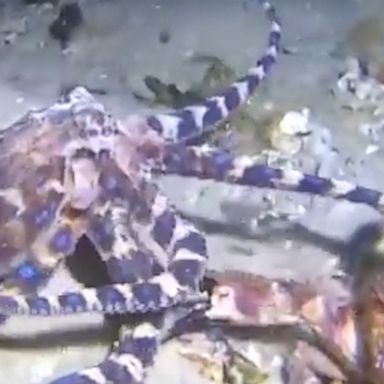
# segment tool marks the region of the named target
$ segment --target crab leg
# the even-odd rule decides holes
[[[280,190],[286,190],[341,199],[353,202],[366,204],[384,212],[384,194],[375,190],[355,185],[347,181],[310,175],[297,170],[274,168],[260,163],[256,157],[244,156],[234,157],[229,153],[216,148],[205,148],[180,145],[170,145],[164,150],[161,164],[157,164],[153,168],[154,173],[174,174],[195,177],[202,179],[211,179],[228,183]]]
[[[271,67],[275,64],[280,47],[281,33],[281,25],[274,8],[268,1],[259,0],[266,13],[271,25],[268,42],[268,47],[264,55],[257,61],[256,66],[252,67],[245,76],[235,82],[227,89],[217,95],[207,98],[205,102],[180,109],[173,112],[147,116],[147,123],[165,139],[170,142],[183,142],[187,140],[201,135],[213,129],[220,122],[226,119],[229,115],[249,98],[255,91],[260,83],[270,71]]]

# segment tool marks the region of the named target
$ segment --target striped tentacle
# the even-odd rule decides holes
[[[167,279],[168,284],[163,290],[182,290],[186,286],[193,289],[197,287],[204,272],[207,256],[205,240],[192,226],[182,219],[155,186],[149,183],[143,183],[142,195],[143,199],[132,216],[128,217],[128,210],[115,212],[115,227],[119,228],[122,221],[126,222],[125,229],[129,227],[129,235],[136,248],[147,254],[164,254],[155,258],[160,264],[164,264],[168,271],[160,275]],[[105,360],[97,366],[83,370],[56,380],[52,384],[102,384],[122,382],[126,384],[143,382],[146,368],[153,363],[158,347],[165,335],[162,326],[147,321],[135,327],[132,332],[123,327],[117,346]],[[125,268],[124,258],[116,258],[115,263],[120,264],[120,268]],[[163,255],[168,259],[160,261]],[[111,207],[112,212],[117,207]]]
[[[169,274],[162,274],[144,282],[129,284],[111,284],[95,288],[85,288],[77,291],[67,292],[57,295],[40,294],[27,296],[21,295],[0,295],[0,315],[15,315],[42,316],[62,315],[76,313],[90,312],[108,314],[118,314],[158,312],[176,305],[196,303],[206,301],[206,295],[187,290],[175,283],[175,279]]]
[[[168,271],[162,274],[170,279],[168,288],[183,290],[183,286],[196,290],[204,273],[207,259],[206,243],[204,237],[191,225],[183,219],[169,203],[165,196],[160,193],[154,184],[147,182],[143,182],[141,195],[143,199],[140,204],[134,205],[137,209],[130,218],[130,235],[141,251],[155,256],[156,261]],[[117,346],[107,358],[107,359],[96,367],[79,372],[71,377],[71,381],[52,383],[55,384],[74,384],[87,383],[91,384],[123,382],[127,384],[133,383],[138,384],[144,381],[146,368],[153,364],[159,346],[166,336],[166,329],[171,325],[162,318],[158,324],[151,322],[142,323],[135,327],[132,332],[123,327]],[[179,318],[181,314],[171,313],[173,324]],[[123,216],[127,214],[123,212]]]
[[[114,201],[108,201],[105,203],[95,207],[89,217],[88,229],[86,234],[93,244],[101,258],[106,264],[108,276],[113,283],[133,283],[150,279],[155,273],[155,269],[157,265],[155,254],[143,244],[139,242],[132,230],[130,220],[130,208],[124,202]]]
[[[195,291],[204,273],[207,257],[206,240],[193,226],[183,219],[169,203],[166,197],[154,189],[149,210],[150,225],[144,225],[139,229],[150,228],[148,239],[153,238],[156,243],[165,250],[170,260],[167,260],[168,271],[145,281],[132,284],[113,284],[95,288],[85,288],[79,291],[69,292],[58,295],[51,295],[45,294],[33,296],[14,295],[10,296],[0,294],[0,313],[7,315],[19,314],[24,315],[45,316],[84,312],[98,312],[110,314],[121,313],[143,313],[162,310],[181,303],[189,304],[206,300],[206,296]],[[144,209],[148,206],[145,200],[142,205]],[[142,191],[144,196],[147,191]]]
[[[169,201],[167,197],[161,193],[156,185],[147,181],[143,181],[142,190],[143,206],[135,205],[138,209],[132,216],[132,227],[140,241],[153,249],[160,248],[156,251],[158,255],[162,251],[164,255],[169,260],[163,260],[163,265],[167,265],[167,273],[170,279],[175,279],[176,286],[181,287],[188,287],[193,290],[197,290],[200,282],[204,275],[208,256],[206,240],[202,233],[197,230],[196,227],[182,216]]]
[[[256,66],[250,68],[247,74],[235,82],[227,89],[217,95],[207,98],[205,102],[180,109],[170,113],[151,115],[147,117],[147,123],[156,131],[169,142],[183,142],[189,139],[199,136],[208,131],[213,129],[220,122],[226,119],[230,114],[247,100],[255,91],[260,83],[270,71],[276,60],[280,48],[281,32],[281,24],[273,6],[266,1],[260,0],[261,3],[271,24],[271,28],[268,41],[268,47],[264,55],[257,61]]]
[[[145,369],[152,364],[158,348],[161,337],[160,332],[152,323],[143,322],[131,330],[124,329],[120,334],[119,341],[107,358],[103,362],[97,366],[89,368],[83,370],[54,380],[49,384],[110,384],[108,383],[141,384],[145,378]]]
[[[131,229],[129,208],[122,201],[109,201],[106,205],[101,204],[95,208],[90,217],[90,224],[87,234],[105,262],[110,279],[115,283],[133,283],[145,280],[152,276],[154,271],[154,254],[146,248],[145,244],[141,244]],[[122,382],[126,384],[142,382],[144,378],[145,368],[153,363],[160,343],[160,333],[161,325],[153,321],[140,323],[132,329],[125,325],[121,328],[119,337],[113,349],[106,359],[96,366],[84,369],[56,379],[50,384],[85,384],[118,383]]]
[[[234,184],[306,193],[366,204],[384,213],[384,196],[382,192],[356,185],[347,181],[307,174],[297,170],[274,168],[259,163],[259,159],[255,157],[245,156],[236,157],[225,151],[216,148],[204,147],[196,147],[180,145],[169,145],[164,149],[162,163],[153,166],[153,172],[195,177],[202,179],[212,179]]]

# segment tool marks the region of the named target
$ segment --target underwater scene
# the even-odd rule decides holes
[[[384,1],[373,0],[0,0],[0,303],[0,384],[384,384],[384,94]]]

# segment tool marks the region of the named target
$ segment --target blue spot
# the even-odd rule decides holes
[[[42,210],[37,212],[34,219],[35,223],[38,227],[42,227],[49,223],[51,220],[53,216],[53,210],[52,210],[48,208],[43,208]]]
[[[105,286],[97,289],[97,296],[104,308],[108,306],[124,305],[126,298],[118,291],[112,287],[110,286]]]
[[[172,263],[170,270],[174,275],[179,283],[179,284],[190,287],[194,289],[196,288],[196,284],[198,283],[197,279],[202,272],[202,264],[195,260],[177,260]]]
[[[117,198],[119,197],[125,199],[130,199],[132,195],[132,189],[129,183],[128,178],[119,170],[115,167],[112,169],[104,169],[100,176],[99,181],[100,185],[105,192],[103,192],[107,195],[107,199],[113,198]]]
[[[282,175],[282,171],[278,169],[271,168],[267,166],[261,165],[255,165],[247,168],[237,182],[242,185],[248,185],[253,186],[264,187],[268,188],[274,186],[273,181],[280,180]]]
[[[204,237],[199,233],[195,232],[190,232],[188,235],[178,240],[175,244],[173,250],[174,255],[178,250],[183,248],[188,250],[201,256],[207,257],[207,252],[206,241]]]
[[[99,365],[100,370],[107,380],[107,382],[120,383],[133,383],[137,382],[133,375],[129,371],[125,366],[116,362],[112,360],[106,360]],[[65,384],[89,384],[85,381],[79,381],[69,381]],[[63,382],[59,384],[64,384]],[[94,381],[91,382],[94,384]],[[52,383],[55,384],[57,383]]]
[[[231,111],[235,109],[239,106],[241,101],[238,89],[234,86],[229,88],[228,88],[226,92],[223,95],[225,100],[225,104],[228,111]]]
[[[147,365],[151,364],[158,347],[158,341],[156,337],[137,337],[133,338],[129,338],[122,341],[119,345],[117,349],[117,353],[122,354],[132,354],[135,356],[140,356],[140,359]]]
[[[103,181],[104,181],[103,183],[104,187],[108,190],[114,190],[117,188],[118,184],[117,178],[115,176],[111,176],[109,175],[105,177]]]
[[[59,296],[59,300],[58,300],[60,304],[63,308],[71,308],[74,310],[78,309],[79,307],[85,309],[87,308],[87,304],[82,294],[78,293],[66,293],[68,294],[63,294]]]
[[[222,180],[226,175],[228,171],[232,166],[233,162],[232,161],[232,157],[229,153],[225,152],[217,152],[212,155],[211,160],[212,161],[211,168],[212,168],[209,173],[212,173],[214,178],[217,179]]]
[[[31,263],[30,262],[26,262],[22,264],[15,270],[16,275],[23,280],[28,281],[33,281],[39,279],[40,276],[41,278],[41,273],[39,269]]]
[[[116,283],[135,283],[140,279],[144,280],[150,278],[152,275],[152,268],[153,264],[152,259],[146,254],[142,252],[138,251],[134,252],[126,258],[119,259],[119,258],[112,257],[106,261],[108,272],[112,279]]]
[[[349,201],[367,204],[376,207],[378,206],[382,193],[377,191],[361,187],[356,187],[355,189],[346,194],[345,193],[345,198],[349,200]]]
[[[222,112],[216,101],[212,100],[205,102],[205,105],[208,109],[203,118],[203,126],[205,127],[209,126],[214,125],[224,118],[226,116],[223,116]]]
[[[177,129],[178,129],[177,136],[178,134],[177,140],[184,140],[192,137],[200,133],[200,129],[203,127],[197,127],[195,116],[192,111],[184,109],[179,111],[174,115],[180,119]]]
[[[27,225],[29,229],[39,230],[45,227],[50,224],[53,220],[57,209],[61,200],[61,196],[53,196],[46,202],[40,203],[37,205],[31,205],[23,214],[23,218]]]
[[[305,176],[300,182],[297,188],[298,191],[311,193],[312,194],[318,194],[322,195],[328,192],[332,186],[331,181],[317,176],[311,175],[305,175]]]
[[[155,116],[148,116],[146,120],[147,124],[154,130],[160,134],[164,133],[163,132],[163,128],[161,123],[157,117]]]
[[[49,303],[46,299],[39,297],[29,297],[31,298],[26,298],[26,300],[30,309],[35,311],[39,313],[45,313],[49,314],[51,312],[51,308]]]
[[[257,65],[262,65],[265,73],[268,73],[270,69],[275,62],[275,58],[272,56],[267,54],[263,57],[257,62]]]
[[[91,222],[89,228],[89,233],[90,237],[95,243],[98,246],[105,251],[111,251],[113,244],[114,240],[113,229],[110,224],[109,221],[105,221],[105,219],[96,216]]]
[[[54,252],[60,252],[66,254],[71,254],[74,248],[73,235],[71,229],[67,227],[60,229],[59,230],[53,237],[50,243],[50,247],[52,248]]]
[[[164,248],[168,246],[171,240],[173,232],[175,225],[175,217],[173,213],[169,211],[166,211],[156,219],[156,221],[152,231],[152,235],[154,239],[160,246]]]
[[[243,77],[244,78],[239,79],[239,83],[241,80],[241,82],[245,81],[247,84],[247,90],[248,94],[252,94],[256,89],[260,82],[260,79],[258,75],[250,74],[247,75]]]
[[[268,44],[269,46],[273,46],[278,47],[280,43],[281,39],[281,35],[280,33],[276,31],[272,31],[269,36],[269,40]]]
[[[232,157],[229,153],[225,152],[216,152],[218,153],[214,153],[212,157],[214,162],[217,167],[222,167],[229,168],[229,167],[232,163]]]
[[[142,282],[144,283],[137,284],[132,287],[132,291],[135,298],[139,305],[138,309],[142,307],[146,310],[155,309],[160,309],[160,304],[163,293],[161,289],[160,285],[152,283],[146,282]]]

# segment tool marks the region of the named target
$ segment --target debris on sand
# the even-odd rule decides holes
[[[65,49],[73,34],[78,27],[82,24],[84,20],[82,11],[80,7],[76,2],[72,2],[63,5],[60,9],[58,17],[50,24],[49,29],[50,34],[52,37],[60,42],[62,48]]]

